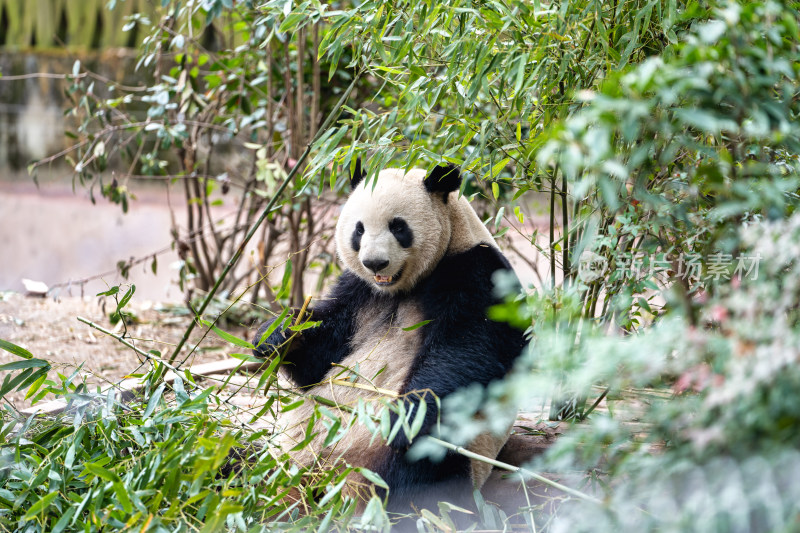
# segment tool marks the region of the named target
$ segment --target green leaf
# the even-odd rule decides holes
[[[117,294],[119,291],[119,286],[116,286],[112,287],[106,291],[102,292],[96,294],[96,296],[111,296]]]
[[[47,371],[41,373],[41,375],[35,380],[26,393],[25,398],[26,400],[35,395],[45,381],[47,377]]]
[[[0,348],[13,354],[25,359],[32,359],[33,356],[28,350],[10,342],[2,339],[0,339]]]
[[[358,472],[363,475],[366,479],[375,485],[382,488],[388,490],[389,488],[385,481],[376,473],[366,468],[358,468]]]
[[[84,466],[85,470],[94,475],[104,480],[120,484],[121,480],[117,474],[111,471],[100,466],[96,463],[85,463]]]
[[[16,370],[23,369],[43,367],[49,367],[49,362],[39,359],[27,359],[22,361],[17,361],[10,363],[5,364],[0,366],[0,371]]]
[[[289,328],[291,331],[298,332],[317,327],[321,324],[321,321],[309,321],[296,325],[290,326]]]
[[[344,478],[328,492],[325,495],[320,501],[318,505],[322,507],[335,496],[339,494],[341,490],[347,482],[347,478]]]
[[[505,167],[512,158],[506,158],[493,165],[490,172],[489,179],[495,179]]]
[[[230,353],[229,356],[236,359],[246,362],[266,362],[265,359],[259,358],[254,356],[250,354],[234,353]]]
[[[260,345],[264,343],[274,332],[283,322],[285,318],[289,313],[289,308],[284,308],[281,313],[270,325],[261,336],[257,344]]]
[[[55,525],[51,533],[60,533],[67,527],[76,511],[76,507],[69,507],[61,517]]]
[[[401,329],[404,331],[412,331],[426,325],[432,321],[433,320],[425,320],[410,326]]]
[[[241,512],[243,510],[243,506],[227,501],[221,503],[208,518],[204,526],[200,531],[200,533],[212,533],[225,530],[224,526],[225,520],[229,515]]]
[[[148,402],[147,407],[142,417],[143,419],[147,419],[153,412],[158,404],[162,395],[165,385],[163,382],[153,393],[150,398]]]
[[[46,495],[34,503],[23,517],[22,520],[27,521],[37,517],[40,513],[44,512],[47,508],[58,496],[58,492],[51,492]]]
[[[216,326],[212,325],[211,328],[219,337],[228,342],[236,346],[252,350],[256,348],[251,343],[245,340],[239,338],[233,335],[222,330]]]
[[[288,296],[291,285],[291,277],[293,264],[290,258],[286,263],[280,287],[275,296],[276,300],[280,300]]]
[[[184,403],[180,408],[187,409],[200,406],[201,407],[206,404],[206,400],[210,394],[214,391],[214,387],[209,387],[188,402]]]
[[[290,13],[287,17],[283,22],[279,28],[278,32],[284,33],[288,32],[294,29],[302,22],[307,18],[306,14],[302,13]]]
[[[524,216],[519,206],[515,206],[514,209],[514,213],[518,220],[520,224],[524,224]]]
[[[132,513],[133,509],[129,496],[127,491],[121,482],[115,482],[113,485],[114,491],[123,509],[127,513]]]
[[[424,422],[427,409],[427,404],[424,399],[420,399],[419,403],[417,404],[418,408],[418,412],[416,413],[414,421],[412,422],[410,436],[409,434],[409,439],[413,438],[418,434],[421,429]]]

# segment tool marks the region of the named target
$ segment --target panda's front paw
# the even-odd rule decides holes
[[[255,347],[253,351],[253,356],[261,358],[269,358],[286,342],[286,338],[280,325],[273,330],[267,338],[263,338],[265,334],[275,322],[275,318],[263,323],[259,328],[252,342]]]

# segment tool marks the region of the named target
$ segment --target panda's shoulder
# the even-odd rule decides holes
[[[496,246],[485,243],[480,243],[465,251],[453,254],[445,255],[433,273],[439,278],[451,279],[455,281],[466,281],[470,279],[482,279],[498,270],[512,270],[511,266],[505,257]]]
[[[480,243],[465,251],[444,256],[426,282],[422,290],[427,293],[434,294],[452,294],[459,293],[480,300],[492,299],[492,275],[499,270],[513,271],[508,261],[496,247],[487,243]]]

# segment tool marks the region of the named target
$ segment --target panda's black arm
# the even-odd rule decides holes
[[[442,399],[456,390],[474,383],[485,385],[506,375],[525,345],[523,332],[503,323],[494,322],[485,317],[488,307],[499,302],[493,293],[492,276],[496,270],[512,271],[507,261],[495,248],[479,246],[464,253],[445,257],[420,291],[424,315],[432,321],[423,327],[423,343],[402,392],[429,391],[433,393],[424,395],[427,405],[425,420],[420,431],[421,435],[430,433],[439,415],[434,396]],[[404,448],[410,444],[401,431],[392,442],[393,447]],[[410,402],[416,403],[411,394]]]
[[[305,387],[320,382],[332,365],[341,361],[349,352],[349,344],[354,332],[355,314],[372,295],[369,287],[361,280],[349,271],[345,271],[325,298],[312,307],[310,320],[321,322],[318,326],[301,332],[295,335],[284,358],[284,368],[290,377],[297,385]],[[279,329],[272,333],[262,344],[258,343],[272,321],[268,321],[261,325],[253,341],[255,346],[254,355],[258,357],[270,357],[275,348],[284,344],[293,332]]]

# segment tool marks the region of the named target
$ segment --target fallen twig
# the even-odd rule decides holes
[[[442,446],[471,459],[477,460],[505,470],[526,475],[536,480],[551,486],[574,497],[597,504],[602,505],[602,501],[594,497],[581,492],[549,479],[532,471],[486,457],[468,450],[464,448],[434,437],[428,436],[427,438]]]

